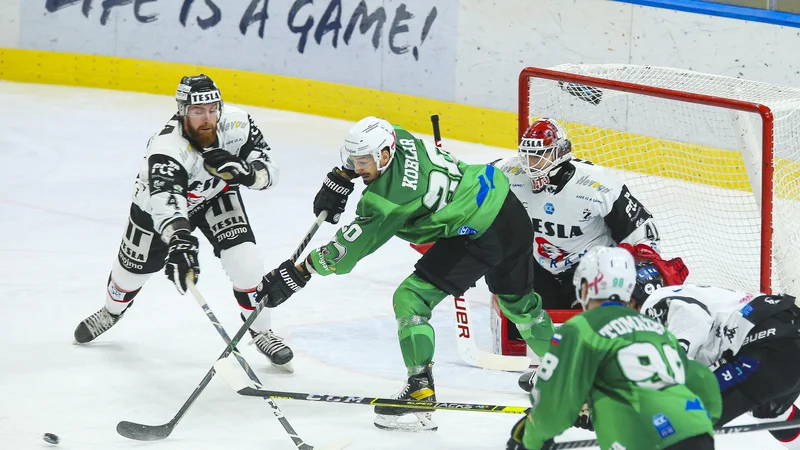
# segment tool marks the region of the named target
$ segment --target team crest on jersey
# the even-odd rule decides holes
[[[566,258],[567,254],[564,250],[557,246],[551,243],[541,236],[535,237],[535,241],[537,245],[537,253],[541,256],[549,259],[553,261],[561,261]]]
[[[531,180],[531,184],[533,192],[539,192],[543,190],[550,182],[549,176],[545,176],[537,178]]]

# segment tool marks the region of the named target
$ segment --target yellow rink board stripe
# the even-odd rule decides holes
[[[246,71],[164,62],[79,54],[0,48],[0,78],[13,81],[43,83],[141,92],[173,96],[181,76],[206,72],[219,85],[225,100],[234,103],[293,111],[355,121],[369,115],[382,116],[413,131],[431,134],[430,116],[438,113],[441,117],[442,134],[446,138],[510,148],[516,148],[516,115],[513,113],[333,83]]]
[[[516,148],[517,122],[515,113],[333,83],[247,71],[126,58],[33,50],[0,48],[0,78],[5,80],[132,91],[172,96],[181,77],[188,74],[206,73],[218,83],[227,102],[300,112],[354,121],[368,115],[382,116],[415,132],[431,133],[430,114],[441,115],[442,134],[446,138],[512,149]],[[577,156],[602,165],[742,191],[751,191],[743,159],[738,152],[665,140],[574,123],[567,124]],[[800,176],[800,165],[793,161],[776,161],[776,178],[792,177],[791,189],[780,195],[796,198]]]

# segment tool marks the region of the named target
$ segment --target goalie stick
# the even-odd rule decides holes
[[[229,356],[216,361],[214,367],[222,379],[241,395],[254,397],[277,398],[318,402],[353,404],[373,406],[385,406],[432,410],[441,410],[487,412],[513,414],[524,414],[529,407],[446,402],[437,402],[395,399],[387,398],[306,393],[266,390],[258,383],[254,386],[245,379],[242,372]]]
[[[172,419],[167,423],[159,425],[148,425],[125,421],[119,422],[116,429],[119,434],[129,439],[145,441],[161,440],[167,438],[191,406],[208,385],[215,374],[215,370],[213,366],[197,386]],[[266,302],[266,296],[256,307],[227,346],[218,359],[225,358],[236,350],[237,345],[265,306]],[[323,211],[317,217],[314,223],[290,259],[296,261],[327,216],[327,211]]]

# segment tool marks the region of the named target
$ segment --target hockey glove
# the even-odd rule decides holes
[[[594,429],[588,405],[584,404],[582,409],[579,414],[577,419],[573,425],[573,427],[585,429],[590,431],[594,431]]]
[[[633,255],[635,261],[645,261],[653,264],[663,278],[665,286],[680,285],[685,281],[689,274],[689,270],[679,256],[669,260],[665,260],[651,247],[645,244],[639,244],[632,246],[626,243],[620,243],[619,247],[625,249]]]
[[[273,270],[263,277],[262,282],[258,285],[255,298],[257,302],[261,302],[264,297],[267,297],[265,307],[273,308],[284,302],[292,295],[304,287],[311,276],[310,273],[299,270],[292,261],[287,260],[277,268]]]
[[[204,165],[207,171],[214,176],[223,179],[229,184],[239,184],[248,187],[253,185],[256,180],[256,172],[250,163],[223,149],[219,148],[208,150],[203,153]]]
[[[183,295],[188,288],[187,283],[187,279],[191,279],[193,283],[197,282],[199,277],[200,269],[198,261],[198,239],[191,235],[190,231],[185,229],[178,229],[171,237],[169,243],[168,255],[165,270],[167,276],[175,285],[179,293]]]
[[[356,175],[354,172],[338,168],[334,168],[326,177],[321,188],[315,197],[313,204],[313,211],[315,215],[319,215],[323,211],[328,211],[327,222],[334,224],[338,223],[342,212],[344,212],[348,197],[354,190],[354,183],[349,179]]]

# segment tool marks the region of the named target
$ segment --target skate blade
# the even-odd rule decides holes
[[[432,419],[432,412],[422,412],[418,413],[412,413],[400,415],[385,415],[377,414],[374,420],[374,425],[380,429],[393,431],[416,432],[435,431],[439,428]]]
[[[294,369],[292,364],[291,361],[281,365],[270,362],[272,366],[281,370],[288,373],[294,373]]]

